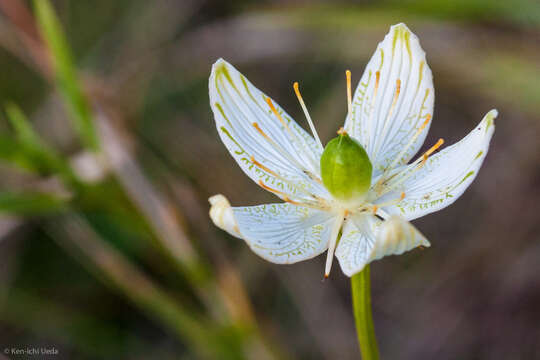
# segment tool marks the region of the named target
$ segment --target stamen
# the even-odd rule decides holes
[[[399,154],[387,168],[385,172],[385,173],[393,169],[409,149],[426,127],[429,123],[431,119],[432,118],[430,114],[427,114],[425,120],[422,125],[421,125],[407,144],[402,150]],[[383,176],[380,178],[382,179],[385,177]]]
[[[440,138],[431,148],[418,158],[405,169],[399,173],[394,178],[395,181],[387,186],[382,192],[378,193],[380,197],[381,196],[396,188],[399,185],[408,179],[418,170],[424,166],[426,162],[430,155],[438,149],[444,143],[444,139]]]
[[[320,199],[319,197],[311,193],[303,188],[296,185],[277,173],[256,160],[252,155],[250,159],[252,163],[266,172],[272,175],[276,178],[280,180],[299,191],[302,192],[310,197],[319,201]],[[270,191],[272,190],[266,189]]]
[[[253,122],[252,125],[265,139],[272,146],[285,158],[296,165],[299,168],[309,172],[305,167],[296,160],[289,155],[284,149],[268,136],[260,127],[257,122]]]
[[[444,139],[440,138],[437,142],[437,143],[432,146],[429,150],[424,153],[422,163],[425,163],[430,155],[438,149],[444,143]]]
[[[268,98],[267,96],[266,101],[274,115],[277,117],[280,122],[284,127],[291,137],[292,141],[296,143],[299,149],[303,149],[302,143],[300,142],[298,138],[292,131],[281,115],[277,110],[269,97]],[[307,153],[307,157],[311,163],[314,169],[317,169],[318,166],[315,161],[311,154]]]
[[[415,165],[421,164],[417,167],[418,169],[422,167],[430,155],[435,151],[444,143],[444,139],[441,138],[429,149],[423,154],[420,156],[412,163],[408,166],[410,168]],[[401,173],[397,175],[401,175],[403,173]],[[406,171],[406,169],[403,170]]]
[[[402,201],[405,197],[405,192],[402,192],[399,198],[387,201],[382,203],[376,204],[374,204],[374,214],[376,213],[379,208],[397,204]]]
[[[304,173],[312,180],[322,185],[323,183],[321,179],[314,174],[308,171],[305,171],[304,169]]]
[[[340,128],[337,132],[338,135],[347,135],[347,134],[346,130],[342,127],[340,127]]]
[[[352,98],[351,79],[351,72],[350,70],[346,70],[347,93],[348,117],[351,116],[352,112]]]
[[[294,90],[300,104],[307,120],[313,135],[321,149],[325,149],[324,148],[316,130],[312,120],[309,114],[305,104],[299,90],[298,82],[295,82],[293,85]]]
[[[339,234],[339,231],[344,221],[345,213],[343,210],[338,216],[337,220],[334,224],[330,237],[329,245],[327,253],[327,257],[326,261],[324,278],[328,278],[332,265],[333,258]]]
[[[286,195],[286,193],[270,187],[265,184],[262,180],[258,180],[258,185],[262,187],[264,189],[277,195],[281,196],[284,201],[298,206],[302,206],[312,208],[319,210],[323,210],[326,208],[317,203],[308,201],[303,202],[299,202],[292,200],[291,199],[287,193]]]

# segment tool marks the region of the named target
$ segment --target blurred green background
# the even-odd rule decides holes
[[[393,23],[405,22],[419,37],[434,75],[436,94],[434,119],[426,145],[443,136],[449,145],[465,136],[491,107],[500,110],[495,135],[482,170],[467,192],[452,207],[414,222],[432,243],[431,248],[384,259],[372,264],[374,320],[383,359],[540,359],[540,81],[540,3],[534,0],[500,1],[477,0],[335,1],[58,0],[46,1],[0,0],[0,340],[0,348],[44,347],[58,349],[57,359],[359,359],[350,301],[349,279],[336,269],[329,280],[321,283],[324,258],[288,266],[271,265],[253,254],[244,243],[215,228],[207,216],[208,196],[223,192],[235,206],[275,201],[242,173],[219,140],[208,101],[208,78],[211,65],[219,56],[227,59],[306,127],[291,86],[297,80],[324,143],[331,139],[343,122],[346,111],[344,70],[350,69],[356,84],[373,50]]]

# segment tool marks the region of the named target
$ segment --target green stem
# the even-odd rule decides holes
[[[358,339],[363,360],[379,360],[379,352],[374,329],[372,314],[371,303],[370,272],[369,265],[366,265],[364,269],[359,273],[355,274],[351,279],[353,309],[355,320]]]

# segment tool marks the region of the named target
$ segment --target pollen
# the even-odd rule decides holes
[[[347,134],[346,130],[342,127],[340,127],[340,128],[337,132],[338,135],[347,135]]]

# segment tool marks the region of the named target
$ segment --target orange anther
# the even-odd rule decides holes
[[[444,139],[441,138],[427,151],[426,151],[425,155],[428,156],[429,156],[440,147],[444,143]]]
[[[293,85],[294,90],[297,96],[297,97],[301,98],[301,96],[299,90],[299,86],[298,82],[294,82]]]
[[[422,161],[422,165],[426,162],[429,156],[440,147],[444,143],[444,139],[441,138],[429,149],[422,155],[423,159]]]
[[[351,78],[351,72],[350,70],[346,70],[346,75],[347,91],[347,95],[348,113],[350,114],[352,110],[352,97]]]

